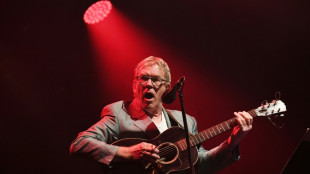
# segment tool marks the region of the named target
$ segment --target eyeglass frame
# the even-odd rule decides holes
[[[143,85],[147,83],[149,79],[150,80],[151,80],[153,86],[157,88],[158,88],[162,85],[169,82],[168,81],[168,80],[160,78],[162,77],[155,76],[151,77],[153,76],[144,75],[141,75],[134,77],[139,81],[140,85]],[[156,85],[154,81],[154,80],[159,81],[160,81],[160,84]],[[140,81],[144,79],[141,78],[144,77],[148,79],[144,80],[144,82],[142,82]]]

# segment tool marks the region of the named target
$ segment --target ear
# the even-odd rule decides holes
[[[137,86],[137,81],[135,78],[133,81],[132,88],[133,92],[133,96],[136,97],[136,92],[137,88],[136,90]]]
[[[168,92],[171,88],[171,83],[167,83],[166,86],[166,92]]]

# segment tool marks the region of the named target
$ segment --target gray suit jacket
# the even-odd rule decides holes
[[[154,137],[154,132],[159,130],[148,129],[153,125],[152,120],[148,117],[142,119],[128,114],[126,109],[129,103],[130,102],[118,101],[120,102],[113,103],[103,108],[100,121],[95,124],[85,131],[81,132],[72,143],[70,149],[71,154],[85,154],[106,165],[110,165],[119,147],[111,144],[116,141],[125,138],[139,138],[148,139]],[[199,160],[198,164],[199,168],[199,173],[214,173],[235,161],[239,159],[239,153],[238,148],[231,152],[227,152],[223,153],[225,142],[220,145],[208,151],[201,146],[198,149]],[[193,134],[198,134],[196,120],[187,114],[187,120],[189,132]],[[182,115],[181,111],[169,110],[177,122],[183,126]],[[169,129],[172,125],[171,124],[170,118],[165,109],[163,111]],[[126,173],[131,173],[128,169]],[[127,170],[122,169],[123,173]]]

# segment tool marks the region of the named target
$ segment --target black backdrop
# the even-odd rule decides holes
[[[175,54],[183,56],[173,59],[157,51],[151,54],[164,57],[171,66],[175,82],[178,76],[186,74],[188,80],[185,90],[185,100],[187,112],[195,116],[199,124],[199,131],[232,117],[232,111],[251,109],[257,106],[263,99],[272,99],[275,91],[280,90],[288,109],[285,119],[285,126],[281,129],[274,128],[266,119],[258,119],[255,123],[253,130],[244,140],[240,147],[242,156],[240,161],[225,169],[220,173],[280,173],[303,135],[306,127],[310,127],[308,115],[309,63],[309,2],[305,0],[295,1],[256,1],[186,1],[182,0],[164,1],[143,0],[120,1],[114,0],[113,4],[128,20],[170,48]],[[1,123],[1,173],[100,173],[100,169],[95,163],[81,159],[72,159],[69,155],[69,145],[79,131],[84,130],[97,121],[102,107],[107,104],[122,98],[117,91],[102,87],[100,80],[104,80],[104,74],[99,74],[94,63],[94,55],[87,28],[82,19],[83,13],[94,1],[57,1],[35,1],[14,1],[4,0],[0,2],[1,8],[0,76],[1,84],[0,107]],[[229,133],[204,144],[206,148],[210,148],[222,141]],[[122,91],[127,94],[124,98],[130,98],[131,89],[127,88]],[[125,81],[123,86],[131,86],[130,81]],[[137,52],[137,62],[143,58]],[[175,61],[184,66],[181,68],[176,66]],[[179,108],[177,101],[171,108]],[[120,75],[116,66],[115,75]],[[115,85],[112,81],[111,86]]]

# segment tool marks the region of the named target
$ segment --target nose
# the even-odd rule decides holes
[[[144,86],[147,87],[153,87],[153,84],[151,79],[148,79],[145,84]]]

